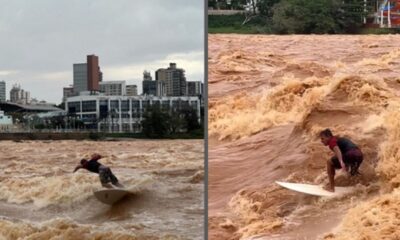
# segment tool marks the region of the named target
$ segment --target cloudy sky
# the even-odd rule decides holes
[[[88,54],[98,55],[104,81],[117,80],[126,80],[128,84],[137,84],[140,92],[142,75],[144,70],[150,71],[154,80],[154,71],[160,68],[168,67],[169,62],[177,62],[177,67],[185,69],[187,81],[204,81],[204,3],[200,0],[150,0],[144,1],[131,0],[0,0],[0,80],[4,80],[7,85],[7,99],[13,84],[19,84],[23,89],[31,92],[31,97],[59,104],[62,98],[62,88],[68,86],[73,83],[73,63],[84,63]]]

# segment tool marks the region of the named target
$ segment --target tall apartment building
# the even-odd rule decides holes
[[[100,75],[99,60],[97,56],[93,55],[88,55],[87,58],[87,70],[88,76],[87,74],[88,89],[86,90],[91,91],[98,91],[100,90],[99,85],[100,79]]]
[[[26,91],[25,91],[18,85],[14,85],[12,89],[10,91],[10,101],[14,103],[25,104],[29,104],[30,102],[30,92]]]
[[[87,64],[85,63],[79,63],[77,64],[73,64],[73,91],[77,94],[79,94],[79,92],[86,91],[88,90],[87,75],[88,75],[87,70]]]
[[[160,81],[159,88],[163,88],[156,92],[160,94],[164,94],[167,96],[182,96],[186,95],[187,90],[186,83],[185,70],[180,68],[176,68],[176,63],[170,63],[170,66],[166,69],[158,69],[156,72],[156,81]]]
[[[64,87],[63,90],[63,98],[62,102],[66,102],[64,101],[69,97],[70,97],[74,95],[74,89],[71,85],[70,87]]]
[[[6,85],[5,81],[0,81],[0,102],[5,102],[6,100]]]
[[[148,95],[157,96],[156,85],[156,81],[150,80],[144,80],[142,83],[143,91],[143,95]]]
[[[126,95],[127,90],[126,89],[126,82],[124,81],[102,81],[104,82],[100,82],[100,92],[101,92],[108,96],[122,96]]]
[[[81,63],[73,64],[73,80],[74,92],[77,96],[81,91],[100,91],[99,84],[102,80],[103,76],[102,72],[100,71],[99,62],[98,56],[94,55],[87,55],[87,63]]]
[[[150,72],[144,71],[143,73],[142,90],[143,90],[142,94],[144,95],[148,95],[157,96],[157,85],[156,81],[152,80],[152,78],[150,74]]]
[[[138,95],[137,86],[138,85],[126,85],[126,95],[129,96],[136,96]]]
[[[204,84],[200,81],[187,81],[187,96],[196,96],[203,95],[203,88]]]

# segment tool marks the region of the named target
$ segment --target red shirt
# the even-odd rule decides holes
[[[330,138],[328,142],[328,145],[331,150],[334,150],[332,149],[336,146],[338,146],[337,143],[337,138],[333,136],[333,137]]]

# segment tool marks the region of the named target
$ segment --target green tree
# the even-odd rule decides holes
[[[338,27],[335,22],[333,14],[335,12],[333,7],[334,1],[324,0],[315,0],[311,1],[305,0],[283,0],[276,4],[273,9],[273,28],[278,33],[290,34],[301,33],[307,34],[310,33],[334,33],[339,31]]]
[[[197,113],[195,109],[191,108],[187,108],[182,111],[183,117],[185,121],[185,127],[187,130],[187,132],[190,132],[194,130],[198,129],[201,127],[199,123]]]
[[[170,117],[169,128],[171,133],[174,133],[172,134],[179,132],[185,125],[185,121],[182,115],[181,111],[177,110],[173,110],[169,113],[171,114]]]
[[[273,14],[273,9],[274,5],[280,2],[280,0],[259,0],[257,3],[257,8],[258,8],[261,15],[265,16],[269,19],[272,18]]]
[[[273,6],[273,15],[272,19],[273,25],[273,29],[278,33],[288,34],[301,33],[305,34],[314,33],[341,33],[354,31],[357,27],[361,26],[363,18],[365,14],[363,4],[363,0],[315,0],[311,1],[307,0],[283,0]]]
[[[157,106],[152,106],[148,108],[147,108],[143,115],[143,120],[141,121],[142,129],[143,133],[148,137],[162,137],[166,135],[168,133],[169,129],[169,124],[171,120],[169,114],[165,112],[160,110],[161,109]]]
[[[365,16],[366,18],[367,13],[371,11],[372,6],[370,5],[364,6],[364,0],[346,0],[339,2],[340,6],[336,12],[336,21],[339,26],[344,32],[349,33],[353,33],[357,31],[363,24],[363,20]]]

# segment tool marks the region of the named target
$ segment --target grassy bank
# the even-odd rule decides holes
[[[237,14],[233,15],[208,15],[208,33],[212,34],[221,33],[225,34],[229,33],[244,34],[275,34],[270,25],[272,24],[267,24],[265,19],[260,17],[251,19],[250,21],[243,25],[245,19],[245,15],[241,14]],[[400,34],[400,29],[390,28],[392,29],[384,28],[360,28],[353,34],[359,34],[363,35],[372,34]]]
[[[241,14],[237,14],[233,15],[208,15],[208,33],[227,33],[250,34],[254,34],[271,33],[270,29],[263,22],[264,20],[260,18],[254,18],[244,25],[242,24],[245,20],[245,15]]]
[[[93,140],[108,138],[130,138],[145,139],[149,139],[148,137],[141,133],[93,133],[91,137]],[[161,137],[156,137],[153,139],[204,139],[204,131],[203,129],[199,129],[188,133],[179,133],[171,134]]]

